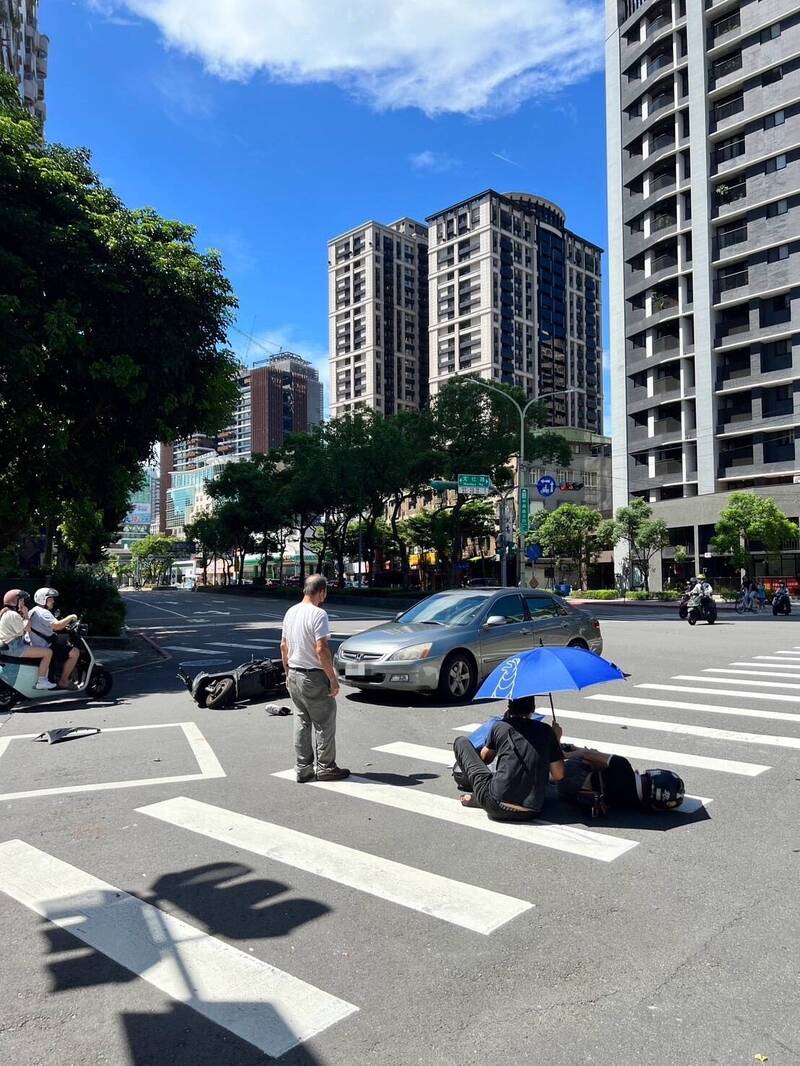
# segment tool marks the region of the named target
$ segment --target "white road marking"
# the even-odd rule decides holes
[[[786,673],[780,671],[767,668],[764,663],[761,669],[709,668],[704,668],[703,673],[728,674],[754,678],[784,678],[800,680],[800,674],[788,672]],[[712,680],[725,680],[721,679],[713,678]]]
[[[211,936],[196,927],[20,840],[11,840],[0,844],[0,891],[134,973],[176,1001],[181,1002],[274,1058],[356,1012],[358,1008]]]
[[[659,708],[670,708],[760,719],[796,722],[800,723],[800,714],[779,711],[728,707],[689,702],[651,699],[640,697],[616,696],[601,694],[593,694],[584,699],[620,704],[631,704]]]
[[[747,776],[756,776],[770,769],[770,766],[694,755],[687,753],[632,746],[604,740],[589,740],[565,735],[562,740],[578,747],[593,748],[608,754],[616,754],[635,759],[656,761],[656,765],[668,765],[673,764]],[[471,732],[477,727],[477,723],[468,726],[458,727],[457,732]]]
[[[754,660],[760,661],[734,661],[729,665],[736,666],[748,666],[764,670],[775,668],[779,668],[783,670],[800,671],[800,662],[795,663],[766,656],[754,656]]]
[[[533,907],[531,903],[402,864],[281,826],[184,797],[173,799],[139,808],[137,812],[305,871],[473,931],[486,935]]]
[[[591,713],[557,708],[557,717],[563,718],[636,728],[682,735],[735,742],[796,749],[800,749],[800,737],[794,737],[735,731],[695,725]]]
[[[519,842],[538,845],[609,863],[636,846],[637,842],[568,826],[563,826],[536,821],[520,824],[489,821],[483,811],[463,808],[455,798],[422,791],[415,787],[390,785],[371,779],[354,775],[342,782],[308,782],[302,789],[317,788],[403,810],[514,839]],[[295,770],[286,770],[272,776],[294,782]]]
[[[640,689],[654,690],[671,692],[726,696],[727,698],[738,697],[771,701],[776,702],[786,702],[796,705],[800,702],[796,696],[776,693],[746,692],[734,692],[728,689],[724,689],[708,687],[680,686],[657,683],[643,683],[635,686]],[[716,682],[720,679],[700,678],[710,683]]]
[[[126,599],[131,602],[140,604],[149,608],[151,608],[164,613],[168,613],[183,618],[189,618],[192,616],[167,609],[151,603],[128,596]]]
[[[103,728],[102,733],[135,731],[152,729],[181,728],[198,764],[199,773],[155,777],[151,778],[68,786],[62,786],[0,794],[0,801],[5,801],[71,793],[89,792],[185,782],[227,776],[208,742],[195,722],[175,722],[145,725]],[[14,740],[37,738],[38,733],[16,735],[0,738],[0,759]]]
[[[712,681],[716,684],[722,684],[741,685],[758,687],[783,688],[796,689],[800,690],[800,683],[796,684],[780,682],[761,681],[751,680],[742,680],[730,678],[707,678],[700,675],[673,675],[673,680],[686,681]]]
[[[206,655],[214,655],[218,654],[208,647],[170,646],[165,646],[165,650],[203,654]]]
[[[454,759],[454,755],[451,749],[439,749],[413,744],[398,743],[375,748],[373,750],[435,763],[439,765],[452,766]],[[712,802],[710,798],[686,795],[681,806],[681,813],[693,813]],[[454,731],[461,732],[471,732],[475,729],[476,725],[465,727],[459,727]]]
[[[203,612],[205,615],[228,616],[232,613],[229,611],[211,610],[207,610]]]
[[[243,649],[253,651],[263,647],[268,643],[277,644],[277,641],[271,642],[262,642],[258,644],[252,643],[244,644],[246,643],[220,642],[210,642],[210,646]]]

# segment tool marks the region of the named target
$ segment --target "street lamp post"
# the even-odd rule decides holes
[[[472,378],[473,383],[503,397],[512,403],[519,414],[520,422],[520,432],[518,470],[517,501],[517,519],[518,525],[517,538],[517,557],[518,579],[522,577],[522,548],[524,541],[524,536],[527,531],[521,529],[522,503],[522,495],[524,486],[525,438],[525,419],[530,408],[541,400],[560,395],[581,391],[578,387],[574,387],[538,395],[532,398],[523,406],[507,392],[481,379]]]

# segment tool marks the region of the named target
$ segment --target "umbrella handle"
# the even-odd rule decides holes
[[[557,724],[552,695],[552,693],[549,693],[550,708],[552,717],[552,722],[554,726]]]

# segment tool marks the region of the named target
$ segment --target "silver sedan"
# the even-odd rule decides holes
[[[480,681],[507,657],[543,644],[586,648],[600,654],[604,648],[598,620],[586,611],[572,607],[551,592],[490,588],[443,592],[424,599],[392,620],[344,640],[335,656],[335,669],[345,683],[359,688],[436,693],[448,702],[470,699]]]

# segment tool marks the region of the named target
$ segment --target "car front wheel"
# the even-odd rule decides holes
[[[475,665],[471,658],[463,653],[456,652],[447,657],[442,667],[439,684],[439,694],[442,699],[451,702],[467,701],[471,698],[475,690],[477,682],[477,673]]]

